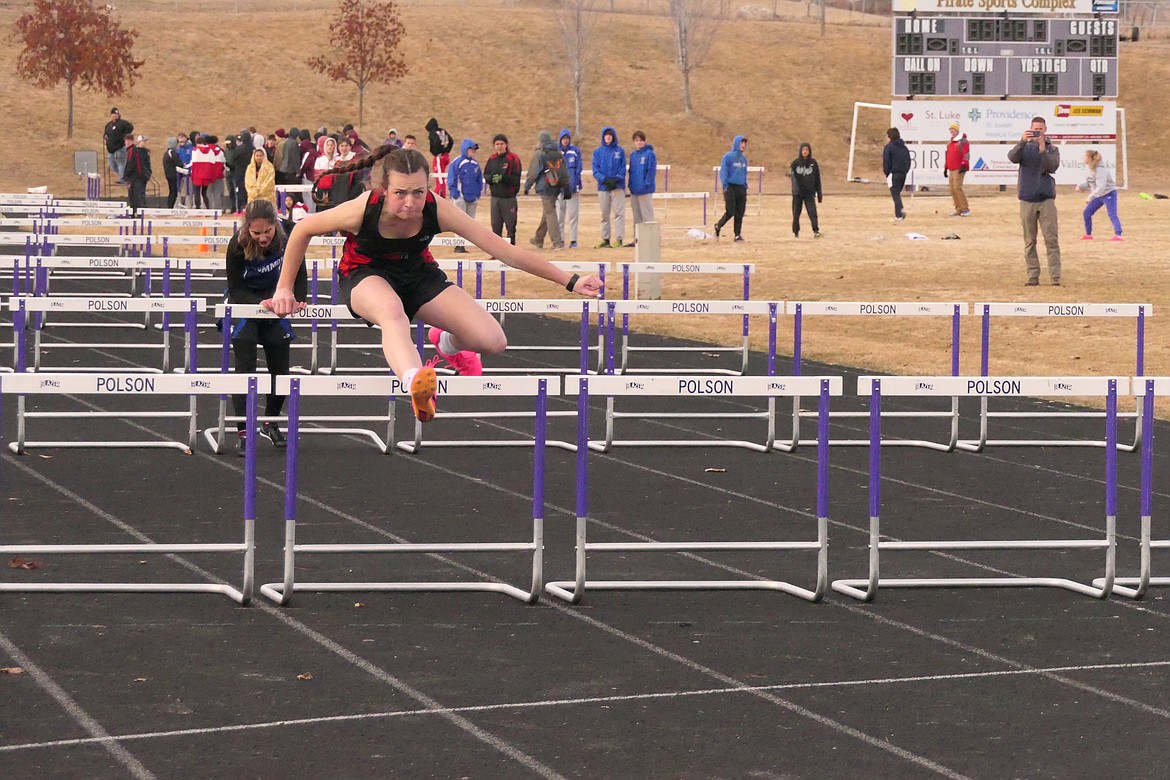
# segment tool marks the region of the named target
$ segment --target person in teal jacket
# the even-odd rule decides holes
[[[739,134],[733,139],[731,150],[723,156],[720,167],[720,182],[724,190],[725,212],[715,225],[715,236],[719,238],[722,227],[729,221],[733,221],[734,241],[743,241],[742,232],[743,218],[746,210],[748,162],[745,151],[749,139]]]
[[[624,238],[625,216],[626,157],[624,149],[617,143],[616,130],[611,126],[605,126],[602,131],[602,144],[594,150],[592,157],[592,173],[598,184],[599,205],[601,213],[601,242],[597,248],[622,247]]]

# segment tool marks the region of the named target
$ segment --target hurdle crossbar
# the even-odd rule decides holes
[[[28,395],[94,394],[98,395],[155,394],[191,396],[191,440],[194,436],[194,400],[198,395],[221,393],[246,393],[248,423],[244,474],[243,541],[234,543],[142,544],[44,544],[0,545],[0,554],[22,555],[61,554],[156,554],[219,553],[244,554],[242,581],[239,588],[217,583],[0,583],[0,592],[128,592],[132,593],[191,592],[220,593],[241,604],[250,603],[254,585],[256,481],[256,417],[258,376],[248,374],[167,376],[148,374],[14,374],[0,377],[0,400],[7,394],[17,394],[21,403]],[[29,444],[21,442],[19,447],[10,447],[18,453],[26,446],[58,447],[103,446],[175,446],[190,451],[178,443],[152,444],[148,443],[48,442]]]
[[[679,446],[733,446],[768,452],[776,445],[776,396],[768,397],[766,410],[746,412],[621,412],[616,410],[616,398],[611,396],[606,400],[606,436],[604,442],[595,442],[590,445],[599,451],[606,451],[613,446],[657,446],[661,444],[673,444]],[[725,439],[717,439],[704,441],[678,440],[671,441],[615,439],[615,421],[622,418],[645,419],[762,419],[767,424],[764,443]],[[720,301],[698,302],[676,301],[608,301],[606,305],[611,326],[617,312],[623,310],[647,313],[710,314],[742,314],[746,317],[755,314],[765,314],[769,321],[769,342],[766,377],[747,377],[740,373],[709,372],[724,377],[727,381],[720,387],[733,387],[735,377],[752,381],[763,379],[782,380],[787,377],[775,377],[777,319],[784,306],[783,302],[753,301]],[[662,376],[658,372],[620,374],[633,382],[651,387],[641,380]],[[613,375],[614,357],[613,338],[608,338],[608,372]],[[662,384],[664,388],[686,376],[697,376],[694,372],[680,371]],[[790,445],[781,443],[781,449],[791,449]],[[697,389],[692,394],[710,394]],[[690,306],[699,306],[699,311],[691,311]],[[613,328],[609,326],[608,333],[612,336]]]
[[[806,316],[845,316],[875,318],[914,317],[949,317],[951,321],[950,373],[953,377],[959,375],[961,317],[968,313],[969,304],[952,302],[852,302],[790,301],[786,303],[787,313],[793,316],[793,375],[800,376],[803,370],[803,352]],[[883,438],[881,446],[902,446],[917,447],[952,452],[956,447],[959,435],[959,404],[957,397],[951,399],[951,410],[882,411],[885,418],[943,419],[949,421],[949,433],[945,441],[934,441],[922,439]],[[792,439],[783,449],[789,450],[801,445],[814,443],[814,440],[801,440],[801,417],[817,417],[816,412],[801,412],[799,398],[793,398],[793,421]],[[869,411],[838,410],[831,413],[835,419],[868,418]],[[869,446],[869,439],[831,439],[830,444],[836,446]]]
[[[772,376],[728,377],[724,375],[698,376],[693,375],[653,376],[629,375],[613,376],[605,375],[606,383],[590,383],[590,387],[619,388],[621,392],[606,394],[595,389],[595,394],[606,395],[606,421],[604,439],[590,441],[590,448],[599,452],[607,452],[614,447],[733,447],[768,453],[778,448],[775,438],[775,398],[799,395],[799,388],[820,387],[803,377]],[[619,439],[614,436],[615,422],[619,417],[643,420],[672,419],[706,419],[723,421],[746,419],[759,419],[765,421],[765,436],[762,442],[711,436],[700,439]],[[614,410],[616,398],[624,396],[660,397],[665,396],[716,399],[728,404],[735,397],[766,398],[766,408],[760,411],[742,412],[663,412],[643,411],[622,413]],[[566,377],[566,394],[577,392],[583,376]],[[840,377],[833,377],[832,387],[839,390]]]
[[[597,590],[777,590],[813,602],[820,601],[827,590],[828,520],[828,429],[829,397],[842,393],[842,380],[838,377],[805,377],[801,378],[743,377],[731,379],[721,376],[678,378],[673,385],[664,377],[628,377],[598,376],[570,378],[570,393],[575,380],[578,399],[578,423],[575,575],[573,581],[552,581],[545,586],[546,592],[572,604],[580,603],[587,588]],[[588,542],[586,537],[588,521],[588,452],[591,448],[588,427],[590,397],[594,395],[637,394],[685,395],[676,383],[705,382],[736,383],[736,392],[773,396],[798,392],[804,395],[818,395],[821,415],[818,427],[817,486],[817,537],[815,541],[646,541],[611,543]],[[788,582],[771,579],[714,580],[588,580],[586,570],[588,552],[674,552],[729,551],[814,551],[817,555],[815,584],[811,590]]]
[[[1099,318],[1127,318],[1135,320],[1136,338],[1136,365],[1134,373],[1138,376],[1144,375],[1145,318],[1154,314],[1151,304],[1074,304],[1038,303],[975,303],[971,314],[981,316],[982,323],[981,348],[981,376],[989,375],[990,337],[991,321],[993,317],[1057,318],[1066,319]],[[989,424],[992,419],[1059,419],[1064,418],[1101,419],[1106,413],[1092,410],[1064,411],[989,411],[989,397],[983,396],[980,400],[980,425],[978,439],[960,439],[957,444],[958,449],[977,452],[988,446],[1024,446],[1099,447],[1106,446],[1102,440],[1070,439],[989,439]],[[1118,419],[1134,419],[1135,427],[1132,443],[1116,445],[1124,451],[1131,452],[1138,448],[1141,438],[1140,402],[1134,412],[1118,412]]]
[[[453,411],[443,408],[443,397],[465,396],[480,399],[495,399],[513,397],[530,397],[535,393],[533,381],[545,380],[541,398],[561,394],[561,377],[550,375],[456,377],[439,376],[439,426],[432,422],[426,425],[414,420],[413,438],[396,441],[397,449],[417,455],[423,448],[442,447],[549,447],[573,451],[576,442],[548,438],[544,421],[551,417],[573,417],[576,413],[570,410],[550,412],[545,408],[514,410],[490,410],[486,409]],[[436,432],[444,422],[452,423],[457,420],[483,421],[501,419],[536,419],[537,425],[533,435],[507,439],[423,439],[424,429]],[[399,387],[397,393],[409,399],[408,389]],[[585,321],[588,315],[584,312],[582,317]]]
[[[869,573],[866,579],[839,579],[831,584],[835,591],[866,602],[873,601],[879,587],[911,588],[950,587],[1055,587],[1102,599],[1110,594],[1116,574],[1116,429],[1118,392],[1128,393],[1129,379],[1122,377],[980,377],[958,376],[911,377],[863,377],[858,379],[858,395],[870,399],[869,489]],[[1057,396],[1072,397],[1102,396],[1106,399],[1105,434],[1105,525],[1103,538],[1087,539],[979,540],[942,540],[920,541],[882,540],[880,529],[881,505],[881,400],[883,396],[984,396],[1017,397]],[[882,551],[1022,550],[1100,550],[1104,552],[1104,576],[1098,585],[1062,577],[885,578],[880,576],[880,555]]]
[[[16,373],[4,376],[11,384],[17,377],[30,377],[8,386],[19,387],[37,387],[42,395],[76,395],[91,394],[146,398],[157,396],[189,395],[188,408],[184,410],[122,411],[27,411],[25,395],[36,395],[30,391],[20,391],[17,400],[17,439],[8,445],[12,452],[20,454],[31,448],[152,448],[175,449],[191,455],[197,438],[197,396],[207,394],[208,378],[217,375],[134,373],[98,370],[87,373],[58,372]],[[88,441],[56,441],[30,440],[27,435],[27,422],[31,419],[68,419],[79,420],[110,419],[181,419],[187,421],[186,441],[150,439],[146,440]],[[193,387],[197,392],[188,393],[180,392]],[[61,377],[72,377],[67,383]],[[251,374],[232,374],[247,377]]]
[[[634,313],[691,314],[691,315],[741,313],[736,311],[713,311],[712,306],[721,307],[726,301],[701,301],[687,300],[665,301],[636,301],[636,290],[631,290],[631,280],[636,281],[639,274],[729,274],[743,276],[743,303],[750,300],[750,278],[755,269],[754,264],[696,263],[631,263],[620,263],[623,281],[623,299],[616,313],[621,313],[621,358],[619,364],[611,368],[612,372],[625,373],[628,369],[642,373],[720,373],[738,375],[746,373],[749,356],[749,319],[747,313],[742,314],[742,342],[728,346],[709,345],[701,346],[631,346],[629,342],[629,314]],[[630,354],[635,352],[650,353],[704,353],[708,354],[735,353],[740,355],[739,369],[682,368],[660,369],[629,369]],[[607,324],[609,341],[612,350],[615,338],[615,325],[612,308]],[[647,304],[646,308],[629,308],[635,304]]]
[[[198,298],[127,298],[100,296],[63,298],[42,296],[9,298],[8,305],[12,312],[17,344],[17,371],[25,371],[28,364],[27,325],[29,314],[56,313],[100,313],[104,314],[141,313],[147,316],[152,312],[168,314],[182,314],[184,318],[184,350],[191,365],[195,364],[192,356],[196,347],[196,314],[204,310],[207,302]],[[160,343],[96,342],[62,341],[53,345],[53,349],[161,350],[161,367],[152,371],[167,372],[171,367],[170,328],[164,328]],[[78,371],[85,372],[105,369],[91,366],[71,367],[48,367],[42,365],[42,336],[44,321],[39,317],[35,320],[32,356],[34,371]],[[55,322],[55,328],[90,328],[91,323],[73,322]]]
[[[296,502],[298,479],[298,452],[302,396],[312,394],[333,396],[337,393],[318,377],[281,377],[278,386],[289,393],[288,438],[286,462],[284,574],[282,583],[270,583],[260,586],[261,593],[280,605],[287,605],[295,592],[388,591],[492,592],[505,594],[527,603],[536,603],[543,586],[543,543],[546,409],[548,392],[560,379],[556,377],[513,377],[509,378],[459,377],[442,380],[441,393],[448,395],[505,394],[532,397],[536,411],[533,468],[532,536],[530,541],[490,543],[476,542],[456,543],[296,544]],[[527,553],[531,556],[531,581],[527,590],[505,582],[481,581],[407,582],[298,582],[295,578],[295,558],[297,554],[392,553],[454,554],[496,552]],[[403,392],[397,378],[383,377],[379,381],[363,384],[360,393],[374,392],[378,395],[392,395]],[[348,381],[334,378],[332,382]]]

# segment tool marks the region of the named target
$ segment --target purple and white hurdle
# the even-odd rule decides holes
[[[25,440],[23,416],[18,419],[18,439],[8,447],[19,454],[27,447],[73,448],[90,447],[106,448],[147,447],[175,448],[189,453],[194,442],[195,430],[194,406],[197,396],[225,393],[247,395],[247,433],[243,503],[243,538],[241,542],[221,543],[36,544],[0,545],[0,554],[25,555],[60,554],[122,554],[138,556],[145,554],[171,555],[193,553],[243,554],[243,575],[239,589],[225,583],[96,583],[92,582],[50,583],[0,583],[0,592],[130,592],[134,593],[195,592],[223,594],[240,604],[248,604],[253,594],[256,508],[256,415],[258,382],[263,380],[255,375],[171,375],[120,373],[68,374],[25,373],[0,376],[0,401],[6,395],[17,394],[22,407],[26,396],[73,395],[94,395],[104,397],[189,396],[191,405],[189,440],[186,444],[158,439],[143,441],[53,441],[29,442]],[[42,417],[64,417],[68,416],[133,418],[188,415],[184,413],[163,413],[108,411],[97,412],[90,409],[79,413],[40,413]]]
[[[1028,587],[1056,587],[1102,599],[1110,594],[1116,574],[1116,524],[1117,504],[1116,447],[1117,396],[1129,392],[1129,379],[1116,377],[972,377],[968,376],[864,377],[858,379],[858,395],[870,398],[869,492],[869,569],[867,578],[833,580],[832,586],[835,591],[866,602],[873,601],[879,588]],[[881,540],[881,495],[882,397],[1104,397],[1106,401],[1105,422],[1105,509],[1104,536],[1097,538],[1068,539],[956,540]],[[880,576],[879,558],[883,551],[1023,550],[1101,550],[1104,554],[1104,577],[1090,584],[1068,577],[992,577],[888,578]]]
[[[583,376],[566,378],[566,392],[578,395],[577,489],[576,508],[576,564],[574,580],[549,582],[544,588],[548,593],[573,604],[580,603],[587,589],[602,590],[771,590],[784,592],[812,602],[820,601],[828,588],[828,438],[829,398],[842,392],[841,377],[794,377],[658,376]],[[591,396],[648,395],[680,398],[704,394],[701,389],[718,383],[733,395],[770,397],[793,395],[817,396],[819,409],[816,490],[817,539],[810,541],[645,541],[606,543],[587,542],[588,510],[588,453],[592,448],[588,428]],[[585,561],[590,552],[670,552],[693,553],[702,551],[815,551],[817,558],[815,585],[810,589],[776,579],[702,580],[588,580]],[[727,443],[706,441],[678,442],[639,442],[646,445],[677,445],[708,446]]]
[[[511,542],[415,543],[401,542],[362,544],[342,543],[302,544],[296,543],[299,435],[315,429],[301,429],[301,404],[305,396],[326,396],[332,399],[371,396],[392,398],[409,394],[396,377],[300,377],[278,376],[277,393],[288,394],[288,443],[286,458],[284,572],[282,582],[261,585],[261,593],[280,605],[287,605],[295,592],[385,592],[389,591],[490,592],[501,593],[528,603],[536,603],[543,586],[543,534],[547,396],[559,389],[560,378],[552,376],[503,377],[442,377],[439,382],[439,396],[507,396],[531,398],[534,406],[535,430],[533,440],[527,443],[533,450],[532,540]],[[361,553],[414,554],[453,554],[470,552],[501,552],[528,553],[531,563],[531,580],[527,588],[496,581],[326,582],[308,582],[295,580],[296,555]]]

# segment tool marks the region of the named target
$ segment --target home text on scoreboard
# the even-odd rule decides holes
[[[904,16],[895,18],[893,92],[894,96],[959,96],[1108,98],[1117,96],[1119,24],[1115,18],[1056,19],[1029,17]]]

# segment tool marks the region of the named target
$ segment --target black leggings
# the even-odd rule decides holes
[[[816,193],[797,193],[792,196],[792,209],[793,217],[792,230],[794,234],[798,234],[800,230],[800,218],[802,206],[807,209],[809,220],[814,233],[819,232],[819,227],[816,203]]]
[[[746,210],[747,192],[746,186],[734,184],[727,184],[724,192],[725,212],[715,226],[721,229],[728,220],[733,220],[733,230],[736,237],[740,236],[742,229],[743,218]]]
[[[209,185],[194,186],[194,193],[195,209],[210,208],[210,205],[207,194]]]
[[[281,414],[286,397],[275,394],[275,376],[289,373],[291,359],[289,342],[263,344],[268,373],[272,376],[272,384],[266,397],[263,416],[276,416]],[[237,339],[232,341],[235,373],[252,373],[256,371],[258,362],[258,342],[251,340]],[[233,395],[233,404],[235,416],[242,417],[246,415],[246,395]],[[244,421],[239,421],[236,429],[243,431],[246,427]]]

